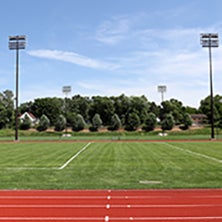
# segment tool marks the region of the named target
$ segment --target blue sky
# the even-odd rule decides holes
[[[160,103],[161,97],[157,90],[158,85],[167,85],[166,99],[175,98],[190,106],[199,107],[201,99],[205,98],[209,93],[208,49],[200,47],[200,33],[210,32],[222,34],[222,16],[221,12],[222,4],[221,0],[96,0],[10,0],[0,0],[1,5],[0,10],[0,92],[9,89],[14,91],[15,85],[15,51],[8,50],[8,35],[27,35],[27,48],[20,51],[20,92],[19,99],[20,103],[31,101],[36,98],[47,97],[64,97],[62,87],[68,85],[72,87],[72,95],[92,96],[96,95],[107,96],[117,96],[123,93],[128,96],[135,95],[145,95],[149,101]],[[222,94],[222,48],[213,48],[213,64],[214,94]]]

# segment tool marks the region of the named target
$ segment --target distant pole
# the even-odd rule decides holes
[[[167,89],[166,85],[159,85],[158,88],[158,92],[162,93],[161,94],[161,104],[164,100],[164,93],[165,93]]]
[[[66,102],[68,94],[71,92],[71,86],[63,86],[62,90],[65,95],[65,102],[64,100],[65,104],[65,114],[66,122],[65,131],[67,135],[67,102]]]
[[[16,50],[16,91],[15,89],[16,93],[15,102],[16,107],[15,112],[15,141],[18,141],[18,125],[19,127],[18,111],[19,87],[19,49],[25,49],[26,41],[25,43],[26,38],[27,37],[23,35],[19,36],[18,35],[16,36],[9,36],[9,49],[12,50]]]
[[[209,66],[210,90],[210,97],[211,105],[210,103],[211,115],[211,139],[213,139],[215,138],[214,127],[214,106],[213,89],[213,85],[212,68],[212,52],[211,48],[214,47],[219,47],[218,34],[216,33],[203,33],[205,34],[201,34],[201,43],[202,47],[206,47],[209,48]]]

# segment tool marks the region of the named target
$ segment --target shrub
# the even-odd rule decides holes
[[[43,114],[40,118],[39,125],[38,123],[37,130],[39,131],[43,131],[47,130],[50,124],[50,122],[47,116]]]
[[[111,131],[118,130],[121,126],[121,121],[118,115],[116,114],[114,114],[111,119],[111,124],[108,128],[108,130],[113,130]]]
[[[74,118],[72,126],[72,130],[77,132],[83,130],[85,128],[86,124],[84,119],[82,115],[79,114]]]
[[[165,118],[161,121],[161,128],[163,131],[168,130],[170,130],[174,127],[175,123],[174,119],[172,115],[173,114],[166,114]]]
[[[145,122],[143,128],[143,130],[148,131],[146,132],[152,131],[154,130],[157,123],[156,115],[153,113],[148,113],[146,117]]]
[[[134,131],[138,129],[136,128],[138,128],[140,124],[140,120],[139,116],[135,113],[130,113],[127,119],[127,124],[126,122],[125,129],[128,131]]]
[[[23,120],[20,120],[20,124],[19,127],[21,130],[27,130],[31,128],[31,121],[27,115],[26,114]]]
[[[66,128],[66,120],[64,116],[63,115],[59,115],[59,116],[55,123],[55,131],[61,132],[62,131]]]
[[[91,131],[98,131],[98,130],[102,125],[102,121],[99,114],[95,114],[93,118],[92,119],[92,126],[88,129]]]

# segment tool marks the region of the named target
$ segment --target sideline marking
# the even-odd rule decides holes
[[[61,170],[65,168],[69,163],[80,155],[91,143],[90,141],[88,144],[87,144],[79,151],[66,162],[63,165],[59,167],[8,167],[0,168],[0,170],[13,170],[17,171],[24,170]]]
[[[216,158],[203,154],[196,152],[186,149],[181,148],[181,147],[170,144],[165,142],[164,144],[165,144],[172,148],[188,153],[194,155],[205,158],[206,159],[207,159],[220,163],[222,163],[222,160]]]
[[[73,156],[65,163],[60,167],[59,166],[58,170],[62,170],[63,169],[72,161],[76,158],[90,145],[91,145],[91,142],[90,142],[87,144],[79,151]]]
[[[3,168],[0,168],[0,170],[13,170],[17,171],[24,170],[58,170],[58,167],[7,167]]]

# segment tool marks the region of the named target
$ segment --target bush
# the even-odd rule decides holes
[[[63,115],[59,115],[59,116],[55,123],[55,131],[61,132],[62,131],[66,128],[66,120],[64,116]]]
[[[77,132],[83,130],[85,128],[86,124],[84,119],[82,115],[79,114],[74,118],[72,126],[72,130]]]
[[[173,114],[166,114],[165,118],[162,120],[161,124],[161,128],[164,132],[166,130],[170,130],[174,127],[175,123],[174,119],[172,115]]]
[[[40,118],[39,125],[38,123],[37,130],[39,131],[43,131],[47,130],[50,124],[50,122],[47,116],[43,114]]]
[[[114,114],[111,119],[111,124],[108,128],[108,130],[115,131],[113,130],[118,130],[121,126],[121,124],[122,126],[121,121],[118,115],[116,114]]]
[[[185,113],[183,119],[182,124],[183,122],[183,126],[179,127],[183,130],[185,130],[189,129],[189,128],[192,124],[192,120],[189,114],[187,113]]]
[[[98,130],[102,125],[102,121],[99,114],[95,114],[93,118],[92,119],[92,126],[90,127],[89,128],[90,131],[98,131]]]
[[[154,130],[157,123],[156,115],[153,113],[148,113],[145,120],[144,127],[143,125],[143,130],[145,130],[147,132],[152,131]]]
[[[31,128],[31,121],[27,115],[26,114],[23,120],[20,120],[20,124],[19,127],[21,130],[27,130]]]
[[[135,113],[130,113],[127,119],[127,124],[126,122],[125,129],[128,131],[134,131],[138,129],[136,128],[138,128],[140,124],[140,120],[139,116]]]

